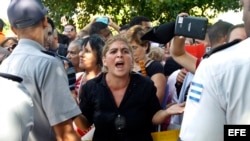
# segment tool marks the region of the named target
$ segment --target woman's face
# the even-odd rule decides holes
[[[86,46],[82,48],[82,50],[79,54],[80,58],[80,62],[79,64],[80,68],[85,69],[85,71],[91,70],[92,69],[96,67],[97,65],[97,55],[96,51],[92,50],[91,45],[90,47],[89,41]]]
[[[133,50],[134,61],[137,63],[141,60],[143,60],[145,58],[146,54],[147,47],[146,46],[142,46],[134,41],[132,41],[131,44],[131,46]]]
[[[108,68],[108,73],[114,75],[114,76],[118,76],[120,77],[125,76],[129,74],[132,68],[133,64],[132,52],[129,50],[129,46],[123,41],[119,41],[115,41],[112,43],[111,43],[108,50],[103,58],[103,65]]]

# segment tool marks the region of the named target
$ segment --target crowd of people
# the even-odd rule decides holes
[[[79,141],[93,129],[92,141],[131,141],[135,140],[152,141],[151,133],[161,131],[176,129],[180,130],[179,139],[185,141],[205,141],[209,140],[220,141],[224,139],[223,128],[224,124],[250,124],[250,117],[247,102],[250,98],[247,94],[250,90],[248,86],[249,62],[248,48],[250,24],[248,20],[250,13],[249,9],[250,5],[249,0],[240,0],[243,7],[243,24],[236,25],[220,20],[207,27],[204,40],[174,35],[175,22],[168,22],[153,27],[149,18],[144,16],[134,16],[128,24],[120,26],[113,21],[111,17],[106,17],[108,21],[103,21],[96,18],[79,31],[73,23],[64,24],[64,29],[61,34],[58,30],[59,23],[55,23],[47,14],[48,10],[40,0],[12,0],[7,9],[8,19],[15,37],[6,37],[2,31],[5,23],[0,19],[0,91],[2,95],[0,110],[3,114],[0,119],[0,140],[27,141],[53,141],[58,140]],[[187,46],[198,46],[202,46],[203,51],[200,57],[187,50]],[[188,13],[179,13],[180,17],[189,16]]]

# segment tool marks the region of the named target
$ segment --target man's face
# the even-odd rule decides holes
[[[50,24],[48,24],[47,33],[45,39],[45,45],[44,45],[47,50],[50,48],[53,48],[53,42],[54,40],[52,28]]]
[[[70,40],[71,41],[75,39],[77,35],[77,33],[74,27],[75,26],[70,25],[66,25],[64,28],[64,30],[63,34],[68,36]]]
[[[151,23],[151,22],[146,21],[142,21],[141,25],[143,26],[148,30],[152,28]]]
[[[108,27],[106,28],[101,30],[99,34],[100,34],[101,38],[102,36],[105,41],[106,41],[113,36],[112,33]]]

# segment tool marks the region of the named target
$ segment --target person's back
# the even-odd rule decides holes
[[[15,76],[11,75],[2,73],[0,73],[0,82],[1,90],[0,88],[1,93],[0,98],[0,111],[1,115],[0,118],[0,127],[1,125],[0,134],[0,140],[3,141],[11,140],[12,141],[26,141],[28,137],[30,131],[33,127],[34,123],[33,122],[34,118],[33,116],[34,108],[32,100],[27,90],[21,83],[22,78]]]
[[[29,92],[34,103],[34,127],[30,133],[28,140],[37,141],[43,141],[66,140],[66,138],[72,140],[79,140],[79,139],[74,131],[72,124],[73,123],[72,119],[81,114],[80,109],[71,95],[68,86],[68,81],[62,62],[50,53],[46,51],[42,45],[44,45],[44,40],[48,33],[46,31],[48,25],[46,16],[47,10],[39,0],[12,0],[8,8],[8,16],[12,28],[20,39],[18,44],[9,57],[4,60],[0,67],[1,72],[17,75],[23,78],[23,83]]]
[[[250,83],[249,77],[250,77],[249,71],[250,69],[250,58],[249,54],[250,48],[247,48],[250,42],[250,38],[238,44],[223,51],[214,54],[207,59],[203,60],[197,70],[193,79],[191,87],[190,86],[191,91],[198,90],[196,94],[193,91],[188,93],[189,97],[185,109],[183,122],[181,136],[183,140],[189,140],[192,138],[193,141],[205,141],[204,139],[216,141],[217,140],[223,140],[223,128],[225,124],[250,124],[249,99],[250,101],[250,87],[245,86]],[[199,133],[201,129],[206,129],[206,134],[201,134]],[[239,54],[236,57],[235,54]],[[199,94],[197,93],[203,91]]]
[[[243,19],[245,26],[245,28],[248,38],[233,45],[229,44],[221,50],[218,51],[203,59],[196,72],[192,81],[186,104],[183,121],[181,127],[180,140],[187,141],[219,141],[226,140],[231,138],[226,129],[225,125],[250,125],[250,112],[249,108],[250,104],[249,102],[250,98],[250,88],[248,85],[250,82],[249,78],[250,76],[249,69],[250,71],[250,58],[249,54],[250,48],[249,49],[250,39],[250,21],[248,20],[250,16],[250,12],[249,8],[250,4],[250,0],[240,0],[241,4],[243,7]],[[234,135],[233,140],[247,140],[247,136],[239,139]]]

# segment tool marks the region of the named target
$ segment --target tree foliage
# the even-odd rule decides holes
[[[201,16],[209,18],[212,18],[217,16],[219,12],[225,12],[231,10],[239,11],[239,2],[236,0],[59,0],[43,0],[44,3],[49,10],[49,15],[56,23],[58,27],[61,23],[60,20],[62,16],[66,16],[67,20],[70,22],[75,21],[79,28],[81,28],[90,22],[91,18],[95,15],[107,15],[112,17],[113,21],[115,21],[118,25],[122,25],[128,23],[132,17],[139,15],[143,15],[150,18],[151,20],[156,22],[161,23],[169,21],[173,21],[180,12],[184,12],[188,13],[193,16]]]

